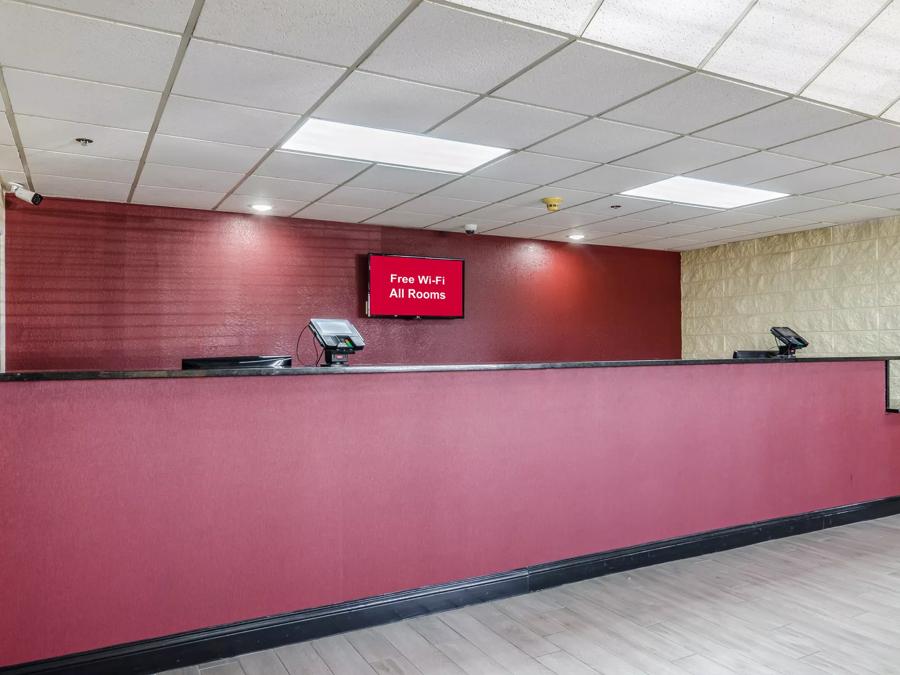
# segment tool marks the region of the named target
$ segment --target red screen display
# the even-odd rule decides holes
[[[464,303],[464,261],[459,259],[447,259],[369,254],[369,293],[368,316],[429,317],[462,318]]]

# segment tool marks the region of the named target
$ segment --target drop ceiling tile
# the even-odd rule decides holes
[[[868,120],[861,123],[824,133],[813,137],[777,147],[775,152],[823,162],[837,162],[873,153],[900,146],[900,125],[878,120]]]
[[[624,124],[600,119],[592,119],[580,125],[534,146],[530,149],[537,152],[574,159],[597,162],[608,162],[675,138],[674,134]]]
[[[322,203],[352,207],[359,207],[377,210],[370,215],[395,206],[412,198],[414,195],[400,192],[366,188],[341,186],[321,198]]]
[[[231,195],[216,209],[218,211],[249,214],[261,217],[270,216],[290,216],[306,206],[308,202],[301,202],[286,200],[267,198],[257,200],[251,197],[244,195]],[[264,213],[261,213],[251,208],[251,205],[258,202],[267,204],[272,206],[272,210]]]
[[[131,203],[195,209],[212,209],[223,197],[222,193],[170,188],[156,187],[139,185],[136,189],[132,198]]]
[[[817,224],[819,221],[808,222],[801,219],[780,217],[757,220],[753,222],[737,225],[726,229],[729,234],[739,235],[751,233],[762,234],[789,230],[804,229],[810,229],[810,224]]]
[[[705,65],[707,70],[792,93],[798,92],[878,10],[883,0],[855,0],[849,3],[844,0],[760,0],[751,10]]]
[[[169,75],[180,40],[179,36],[20,3],[4,2],[0,4],[0,61],[4,66],[158,91],[162,91]]]
[[[194,0],[154,0],[150,3],[139,0],[39,0],[39,4],[50,7],[130,24],[179,33],[184,31]]]
[[[504,157],[492,164],[475,172],[475,176],[535,184],[546,184],[586,170],[597,165],[592,163],[529,152],[519,152]]]
[[[244,174],[238,173],[148,163],[144,166],[139,180],[139,184],[155,187],[168,187],[192,190],[215,192],[223,194],[229,191],[242,180]]]
[[[303,181],[288,180],[254,175],[250,177],[235,190],[235,194],[246,195],[263,198],[268,197],[293,201],[311,201],[317,199],[334,188],[334,185]]]
[[[581,116],[497,99],[485,98],[452,118],[433,131],[429,135],[460,141],[511,149],[519,149],[537,142],[585,119]]]
[[[868,173],[835,166],[822,166],[755,184],[752,187],[792,194],[803,194],[857,182],[877,177],[876,175]]]
[[[686,250],[690,248],[699,248],[707,245],[704,241],[696,239],[689,235],[687,236],[666,238],[653,240],[645,244],[634,245],[634,248],[642,248],[654,250],[662,250],[673,251]]]
[[[596,0],[562,0],[549,4],[544,0],[473,0],[454,0],[456,4],[524,22],[578,36],[591,17],[596,5]]]
[[[483,219],[507,223],[522,221],[543,215],[548,212],[543,205],[538,206],[524,206],[505,203],[489,205],[466,214],[465,218],[469,218],[476,223]]]
[[[575,212],[574,210],[563,210],[546,214],[535,219],[523,222],[518,224],[525,225],[532,225],[536,228],[546,228],[548,233],[562,230],[568,228],[582,227],[596,222],[599,218],[593,214]]]
[[[287,113],[305,113],[337,80],[345,72],[343,68],[242,48],[223,45],[195,39],[189,45],[172,91],[176,94]]]
[[[873,219],[896,215],[891,210],[858,204],[840,204],[799,214],[800,217],[814,218],[822,222],[843,223]]]
[[[883,113],[882,117],[889,120],[900,122],[900,99],[890,107],[890,108]]]
[[[418,6],[375,50],[362,66],[366,70],[431,84],[482,93],[493,88],[564,42],[562,37],[463,11],[425,2]]]
[[[699,232],[702,228],[698,227],[695,218],[694,220],[657,225],[642,231],[642,234],[656,238],[662,238],[686,236]]]
[[[24,172],[12,171],[0,171],[0,178],[6,183],[10,183],[14,182],[22,184],[26,184],[27,180]]]
[[[394,20],[405,10],[408,4],[406,0],[379,0],[375,2],[360,0],[256,0],[252,2],[239,2],[235,0],[206,0],[195,31],[196,37],[287,55],[347,66],[353,63]]]
[[[473,94],[363,72],[355,71],[314,111],[317,118],[376,128],[418,133],[425,132],[478,97]]]
[[[23,144],[26,149],[37,149],[91,156],[136,160],[140,158],[147,140],[148,133],[88,124],[23,115],[16,115],[16,121]],[[73,139],[80,137],[93,139],[93,143],[83,147]]]
[[[763,202],[738,209],[733,209],[732,212],[741,212],[754,213],[769,216],[786,216],[802,212],[834,205],[834,202],[802,196],[793,196],[774,200]]]
[[[594,214],[597,220],[618,218],[654,209],[666,205],[667,202],[629,197],[621,195],[612,195],[589,202],[573,206],[572,210],[579,213]],[[637,218],[644,218],[640,214]]]
[[[651,90],[686,73],[682,69],[576,41],[501,88],[494,94],[498,97],[586,115],[595,115]]]
[[[718,243],[730,236],[741,236],[735,232],[731,232],[725,229],[719,230],[711,230],[684,235],[684,238],[691,240],[691,243],[677,250],[684,250],[690,247],[696,247],[700,248],[708,246],[714,243]]]
[[[860,202],[863,205],[883,208],[887,209],[900,210],[900,194],[891,195],[867,200]]]
[[[878,115],[895,102],[900,94],[900,78],[896,66],[900,56],[900,46],[895,39],[900,29],[900,5],[892,2],[825,69],[803,92],[805,96],[874,115]]]
[[[525,222],[511,224],[485,232],[484,234],[488,236],[497,236],[523,238],[535,238],[555,232],[568,227],[572,227],[576,225],[568,225],[558,220],[550,222],[543,220],[544,217]]]
[[[612,232],[619,233],[630,233],[648,238],[646,235],[642,235],[640,231],[659,225],[659,223],[641,219],[639,214],[635,216],[627,216],[601,221],[587,227],[598,236]]]
[[[78,178],[107,182],[124,182],[130,185],[133,181],[138,165],[138,161],[102,158],[85,155],[53,152],[41,150],[29,150],[26,155],[30,171],[34,173],[55,176]]]
[[[718,213],[718,210],[695,206],[680,204],[669,204],[652,210],[642,211],[639,218],[654,222],[663,223],[675,222]]]
[[[13,172],[20,173],[24,171],[19,157],[17,148],[12,145],[4,145],[0,144],[0,174],[6,175],[2,172]]]
[[[728,227],[732,227],[761,220],[765,218],[763,215],[750,213],[745,211],[737,210],[728,210],[714,213],[687,220],[681,222],[686,223],[690,223],[696,227],[696,231],[700,231]]]
[[[218,143],[157,134],[154,138],[149,151],[147,161],[156,163],[204,169],[246,173],[261,157],[264,153],[262,149],[224,143]]]
[[[464,200],[438,196],[430,193],[417,198],[403,205],[403,210],[417,213],[432,214],[447,217],[455,216],[463,214],[486,205],[486,202],[478,201]]]
[[[561,206],[564,209],[576,206],[605,196],[604,194],[563,188],[552,186],[541,187],[509,198],[503,201],[503,205],[524,206],[538,208],[546,212],[546,207],[541,200],[545,197],[558,197],[563,200]]]
[[[699,137],[762,149],[766,149],[861,121],[862,117],[822,105],[794,99],[790,99],[696,133]]]
[[[638,244],[648,243],[654,239],[651,235],[642,235],[638,233],[631,233],[627,231],[620,234],[616,234],[609,236],[602,236],[590,239],[591,244],[610,246],[622,246],[626,247]]]
[[[494,221],[486,219],[473,219],[467,215],[442,221],[428,227],[428,229],[442,231],[465,233],[465,226],[471,223],[476,223],[478,226],[478,235],[493,229],[501,227],[509,223],[502,221]]]
[[[535,189],[537,185],[495,180],[473,176],[466,176],[435,190],[432,194],[442,196],[490,203],[500,201],[525,192]]]
[[[230,213],[246,213],[263,218],[267,216],[291,216],[308,204],[305,202],[294,202],[288,199],[274,199],[270,197],[259,200],[243,195],[232,195],[220,204],[216,211],[226,211]],[[251,204],[259,203],[269,204],[273,210],[262,213],[251,208]]]
[[[4,74],[16,115],[34,115],[42,117],[141,131],[148,131],[153,121],[160,99],[160,94],[141,90],[12,69],[4,67]]]
[[[845,161],[840,163],[840,166],[887,175],[900,173],[900,147],[871,154]]]
[[[292,115],[172,95],[169,99],[159,124],[159,133],[202,140],[215,141],[264,148],[270,147],[282,139],[299,118]]]
[[[587,239],[591,239],[628,232],[635,235],[650,238],[643,234],[643,230],[657,226],[657,223],[627,218],[616,218],[586,225],[580,228],[587,235]]]
[[[445,216],[433,214],[427,214],[403,210],[394,209],[367,220],[367,224],[372,224],[388,226],[400,227],[423,228],[445,219]]]
[[[377,214],[384,209],[377,208],[341,205],[319,202],[303,209],[294,217],[309,219],[342,222],[358,223]]]
[[[91,180],[67,177],[50,176],[37,174],[31,174],[34,189],[46,197],[63,197],[92,200],[120,202],[126,201],[130,190],[130,185],[126,183],[95,181]]]
[[[371,165],[369,163],[284,151],[275,151],[262,163],[255,173],[262,176],[331,184],[340,184],[352,178]]]
[[[811,193],[807,196],[842,202],[856,202],[900,193],[900,178],[888,177],[880,177],[860,182]]]
[[[564,187],[604,193],[617,193],[663,180],[670,177],[668,174],[646,171],[613,165],[603,165],[589,171],[556,182],[556,185]]]
[[[759,152],[715,165],[688,174],[690,177],[737,185],[747,185],[772,178],[820,166],[818,162],[767,152]]]
[[[445,173],[441,172],[406,168],[387,165],[376,164],[348,182],[348,186],[388,190],[394,190],[416,194],[426,192],[457,178],[458,174]]]
[[[633,124],[680,133],[689,133],[724,121],[777,102],[785,97],[756,88],[739,84],[701,73],[694,73],[643,96],[608,113],[604,117]]]
[[[0,145],[10,145],[14,144],[14,141],[11,130],[7,121],[5,114],[0,114]]]
[[[682,174],[704,167],[751,153],[751,149],[690,137],[684,137],[616,161],[617,165],[672,174]]]
[[[624,0],[605,0],[585,32],[584,37],[665,59],[694,66],[698,65],[738,18],[747,5],[747,0],[718,0],[714,2],[698,2],[694,0],[668,0],[664,2]]]

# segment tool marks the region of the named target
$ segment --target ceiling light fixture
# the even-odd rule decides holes
[[[250,205],[250,208],[258,212],[263,213],[271,211],[273,208],[271,205],[262,203],[255,203]]]
[[[462,142],[315,119],[309,119],[282,147],[282,149],[440,171],[465,173],[509,152],[507,149]]]
[[[623,192],[623,195],[725,209],[738,207],[788,196],[786,193],[782,193],[678,176]]]
[[[575,241],[579,241],[584,239],[586,235],[582,234],[569,234],[568,238]]]

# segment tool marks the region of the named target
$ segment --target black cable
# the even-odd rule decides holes
[[[310,333],[313,343],[314,351],[316,355],[316,359],[313,368],[318,366],[325,351],[323,347],[320,352],[318,340],[312,332]],[[303,366],[303,363],[299,353],[299,347],[300,341],[304,332],[309,329],[309,323],[299,332],[295,348],[295,354],[298,366]]]
[[[302,363],[299,352],[299,348],[300,340],[303,334],[309,327],[307,323],[298,335],[297,342],[296,340],[295,354],[297,361],[298,366],[302,366]]]

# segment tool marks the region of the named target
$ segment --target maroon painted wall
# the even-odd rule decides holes
[[[711,529],[899,494],[900,488],[900,416],[884,414],[884,362],[834,362],[635,367],[524,371],[0,383],[0,665],[8,664],[447,581]]]
[[[10,199],[7,203],[8,370],[179,368],[181,357],[294,352],[298,331],[312,315],[354,318],[367,341],[366,350],[353,359],[354,363],[435,363],[680,358],[680,277],[678,253],[603,247],[290,219],[49,198],[38,209]],[[364,255],[371,251],[466,258],[466,319],[460,320],[363,319],[366,278]],[[305,335],[300,351],[304,361],[313,361],[312,343]]]

